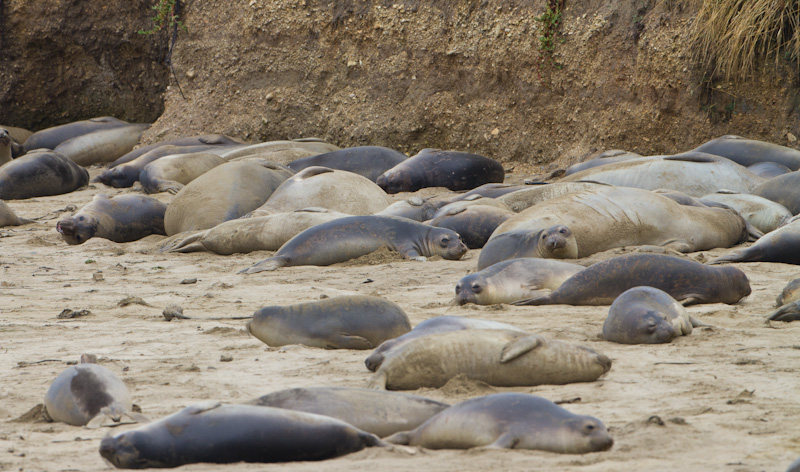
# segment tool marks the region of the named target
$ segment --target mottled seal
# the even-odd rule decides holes
[[[768,180],[755,188],[750,193],[767,199],[780,204],[787,208],[793,215],[800,214],[800,172],[792,172],[787,174],[781,175]]]
[[[119,468],[154,468],[177,467],[190,463],[277,462],[323,460],[357,451],[366,447],[385,445],[377,436],[362,431],[342,421],[320,415],[271,407],[248,405],[223,405],[213,402],[193,405],[155,422],[105,438],[100,442],[100,455]]]
[[[389,148],[378,146],[359,146],[338,150],[303,158],[291,162],[286,166],[297,172],[312,166],[319,166],[356,173],[365,177],[374,182],[380,175],[407,159],[406,155],[398,151]]]
[[[794,220],[789,223],[763,236],[750,246],[742,249],[736,249],[709,262],[709,264],[717,264],[725,262],[779,262],[791,264],[800,264],[800,220]]]
[[[464,401],[443,411],[412,431],[398,433],[387,438],[387,442],[422,447],[430,449],[466,449],[476,447],[491,448],[540,450],[565,454],[580,454],[609,450],[614,443],[604,424],[595,417],[574,414],[544,398],[522,393],[498,393]]]
[[[226,221],[238,218],[257,208],[265,202],[276,188],[293,174],[291,170],[266,161],[254,160],[231,162],[215,167],[188,184],[176,194],[168,206],[165,216],[165,229],[169,236],[185,231],[208,229]]]
[[[668,343],[678,336],[691,334],[693,326],[699,325],[688,313],[684,307],[664,291],[652,287],[640,286],[629,289],[616,298],[610,308],[602,330],[604,338],[609,341],[624,344],[645,344]]]
[[[10,162],[0,166],[0,199],[7,200],[66,194],[84,186],[88,184],[89,178],[87,170],[65,157],[52,151],[44,150],[30,152]]]
[[[409,332],[401,336],[384,342],[369,355],[365,361],[365,365],[369,370],[374,372],[379,368],[383,361],[387,352],[405,344],[414,339],[432,334],[449,332],[470,329],[493,329],[521,331],[514,326],[504,323],[486,320],[468,318],[457,316],[438,316],[419,323]]]
[[[4,201],[0,200],[0,227],[11,226],[18,226],[26,224],[33,223],[34,221],[23,218],[18,217],[15,213]]]
[[[747,169],[757,175],[764,178],[769,179],[792,172],[792,170],[781,164],[773,162],[762,162],[748,166]]]
[[[733,135],[726,135],[719,138],[713,139],[699,146],[694,150],[724,157],[743,166],[748,166],[766,161],[779,163],[794,171],[800,169],[800,151],[768,142],[748,139]]]
[[[743,218],[760,231],[764,233],[770,232],[784,225],[792,218],[792,214],[787,208],[780,204],[759,196],[755,195],[735,193],[715,193],[701,197],[701,202],[705,203],[712,202],[721,203],[733,209],[740,214]]]
[[[453,208],[427,222],[429,225],[450,229],[458,233],[464,243],[471,249],[478,249],[483,247],[496,228],[515,213],[509,210],[486,205],[474,205],[458,208]]]
[[[66,242],[72,245],[81,244],[93,237],[98,237],[121,243],[138,240],[151,234],[165,235],[164,216],[167,208],[166,204],[153,198],[140,195],[127,194],[110,197],[104,194],[97,194],[92,201],[74,214],[59,221],[56,228]]]
[[[533,258],[516,258],[494,264],[480,271],[462,278],[455,286],[455,295],[454,303],[461,305],[472,303],[483,305],[509,303],[519,300],[525,299],[557,289],[563,282],[585,268],[580,265],[551,259]]]
[[[139,177],[143,190],[147,193],[169,192],[175,194],[185,185],[215,167],[227,162],[218,155],[206,152],[193,152],[184,154],[167,155],[148,164],[141,170]]]
[[[569,167],[565,170],[564,176],[568,176],[584,170],[600,166],[644,157],[644,156],[633,152],[622,150],[610,150],[602,153],[596,157],[573,165]]]
[[[264,216],[272,213],[292,211],[309,207],[321,207],[353,215],[369,215],[385,209],[389,204],[388,196],[372,181],[360,175],[345,171],[314,166],[304,169],[282,183],[259,208],[252,212],[252,216]]]
[[[221,146],[237,146],[237,148],[247,147],[243,143],[227,136],[216,134],[200,135],[172,139],[158,142],[148,145],[142,146],[127,153],[108,165],[109,169],[131,161],[146,153],[163,146],[196,146],[200,145]],[[230,147],[225,153],[230,152],[233,147]],[[192,151],[183,151],[187,153]]]
[[[477,266],[478,270],[483,270],[499,262],[519,258],[539,258],[574,259],[579,257],[578,244],[573,232],[566,225],[554,225],[537,231],[521,230],[513,230],[491,237],[484,246],[479,256]]]
[[[254,313],[253,318],[247,325],[248,332],[269,346],[276,347],[291,344],[300,344],[328,349],[372,349],[384,341],[400,336],[412,330],[406,313],[396,304],[380,297],[360,295],[329,298],[316,301],[283,306],[270,306],[259,309]]]
[[[88,166],[94,164],[112,162],[133,149],[146,129],[151,125],[147,124],[130,124],[107,129],[102,129],[71,138],[59,144],[54,150],[82,166]]]
[[[403,393],[350,387],[313,387],[311,388],[297,388],[275,392],[260,397],[247,403],[255,405],[288,409],[332,417],[350,424],[363,431],[383,437],[402,431],[407,431],[415,428],[451,405],[420,396]]]
[[[69,139],[95,131],[129,125],[129,123],[113,117],[106,116],[73,122],[40,130],[32,134],[25,140],[24,144],[26,153],[36,149],[48,149],[53,150],[61,143]]]
[[[176,236],[184,235],[179,239],[165,242],[161,246],[162,251],[186,253],[200,251],[208,251],[223,255],[238,253],[247,253],[260,250],[276,251],[291,238],[310,227],[351,215],[320,208],[310,208],[292,212],[280,213],[260,217],[240,218],[224,222],[209,229],[190,234],[180,233]]]
[[[383,247],[398,252],[407,258],[421,260],[436,255],[452,260],[458,260],[468,251],[456,232],[443,228],[437,228],[400,217],[380,216],[371,216],[357,216],[342,218],[315,226],[300,233],[281,247],[274,256],[258,263],[240,272],[250,274],[286,266],[311,265],[328,265],[353,259],[373,252]]]
[[[639,286],[648,286],[660,289],[685,305],[700,303],[719,303],[736,304],[752,292],[746,275],[740,270],[734,267],[713,268],[690,260],[659,254],[627,254],[593,264],[563,282],[559,288],[549,294],[512,303],[516,305],[534,305],[557,304],[580,305],[609,305],[620,295],[631,288]]]
[[[438,210],[438,206],[429,199],[424,199],[414,196],[408,199],[396,202],[374,214],[386,216],[394,216],[406,218],[419,222],[423,222],[431,219]]]
[[[131,413],[132,403],[129,391],[125,385],[111,370],[95,363],[94,356],[82,355],[80,364],[68,368],[59,374],[46,392],[44,403],[47,413],[53,420],[77,426],[87,425],[91,427],[100,427],[107,418],[118,423],[124,416],[139,422],[147,420],[140,415]]]
[[[502,330],[469,329],[433,334],[413,339],[385,353],[385,358],[370,381],[370,388],[384,388],[392,390],[410,390],[426,387],[440,388],[457,375],[464,374],[470,379],[484,382],[496,386],[532,386],[544,384],[560,384],[595,381],[611,368],[611,360],[589,348],[518,331]]]
[[[492,159],[480,155],[456,151],[446,151],[435,149],[423,149],[417,154],[388,170],[376,179],[376,183],[388,193],[411,192],[427,187],[445,187],[451,190],[470,190],[487,183],[502,183],[505,176],[505,171],[500,163]]]

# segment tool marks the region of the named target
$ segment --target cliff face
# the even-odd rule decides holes
[[[16,84],[26,84],[25,76],[41,77],[30,95],[42,99],[16,102],[21,111],[3,111],[0,122],[32,126],[53,115],[71,119],[110,113],[139,121],[148,116],[143,110],[159,111],[160,87],[167,82],[163,112],[145,138],[149,141],[186,134],[218,132],[254,141],[316,136],[343,146],[378,144],[412,153],[426,147],[468,150],[534,170],[551,161],[564,165],[607,149],[620,148],[648,154],[681,152],[722,134],[737,134],[787,145],[799,133],[796,79],[780,69],[742,86],[716,84],[711,88],[703,87],[688,50],[689,24],[694,13],[691,1],[609,0],[567,1],[552,58],[540,51],[541,22],[536,20],[545,10],[545,0],[473,1],[290,0],[230,2],[220,0],[182,1],[187,31],[179,32],[173,59],[183,97],[164,66],[157,62],[167,43],[135,35],[150,15],[144,2],[114,2],[90,11],[84,2],[17,1],[2,8],[11,11],[4,23],[37,25],[30,17],[38,7],[49,12],[40,33],[17,36],[7,26],[3,41],[18,52],[11,73]],[[57,67],[16,66],[31,50],[46,62],[45,44],[63,44],[64,55],[74,54]],[[76,97],[72,83],[91,93]],[[54,20],[64,8],[71,14]],[[135,86],[121,78],[139,78]],[[122,18],[127,23],[97,21]],[[7,91],[0,102],[8,106]]]

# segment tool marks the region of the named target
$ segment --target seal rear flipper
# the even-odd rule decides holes
[[[373,349],[375,346],[364,337],[356,335],[350,335],[346,333],[340,333],[340,335],[336,337],[335,342],[327,346],[328,349],[351,349],[358,350]]]
[[[386,390],[387,378],[385,372],[378,371],[369,381],[367,388],[379,390]]]
[[[767,319],[770,321],[780,321],[787,322],[796,321],[800,320],[800,301],[797,301],[784,305],[772,313]]]
[[[701,304],[706,302],[705,298],[698,294],[687,294],[686,296],[676,301],[678,301],[681,305],[686,306],[697,304]]]
[[[721,256],[706,263],[709,265],[713,265],[728,262],[739,262],[758,261],[762,251],[758,250],[757,246],[752,246],[746,249],[735,250]]]
[[[713,325],[710,325],[702,322],[691,316],[689,316],[688,319],[692,327],[713,327]]]
[[[538,297],[534,297],[515,301],[510,303],[510,305],[519,306],[535,306],[549,304],[551,303],[551,299],[554,292],[549,295]]]
[[[207,250],[203,244],[198,241],[208,233],[208,230],[201,230],[178,240],[171,240],[162,245],[159,249],[160,252],[178,252],[185,253],[199,251],[205,251]]]
[[[239,272],[239,274],[250,274],[257,273],[263,271],[272,271],[285,266],[289,263],[289,258],[285,256],[275,256],[255,264],[252,266]]]
[[[542,345],[542,338],[537,335],[531,335],[520,338],[514,340],[504,346],[500,358],[500,363],[505,363],[511,361],[524,354]]]

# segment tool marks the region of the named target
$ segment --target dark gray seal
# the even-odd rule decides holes
[[[286,165],[296,172],[312,166],[318,166],[352,172],[363,176],[374,182],[380,175],[407,159],[406,155],[398,151],[380,146],[361,146],[341,149],[295,160]]]
[[[30,152],[0,167],[0,199],[4,200],[23,199],[46,196],[66,194],[87,185],[89,181],[89,176],[87,170],[65,157],[52,151],[41,150]]]
[[[483,270],[502,261],[521,258],[537,258],[576,259],[579,254],[577,241],[570,228],[564,225],[555,225],[536,231],[530,231],[525,229],[508,231],[490,238],[481,251],[478,260],[477,266],[478,270]]]
[[[92,201],[74,214],[59,221],[56,228],[66,242],[72,245],[81,244],[93,237],[98,237],[121,243],[135,241],[151,234],[165,235],[164,220],[167,205],[153,198],[140,195],[127,194],[110,197],[104,194],[97,194]]]
[[[713,139],[699,146],[694,150],[724,157],[745,167],[764,162],[773,162],[781,164],[794,171],[800,169],[800,151],[768,142],[748,139],[733,135],[726,135],[719,138]]]
[[[470,153],[454,151],[445,151],[434,149],[424,149],[416,155],[388,170],[376,179],[376,183],[388,193],[411,192],[428,187],[445,187],[451,190],[470,190],[487,183],[503,183],[505,172],[501,164],[493,159]]]
[[[713,268],[693,261],[671,256],[656,254],[627,254],[593,264],[563,282],[561,286],[550,294],[516,302],[515,305],[535,305],[556,304],[579,305],[610,305],[620,295],[631,288],[639,286],[648,286],[660,289],[685,305],[700,303],[719,303],[736,304],[751,293],[751,288],[746,275],[740,270],[734,267]]]
[[[113,117],[106,116],[73,122],[40,130],[32,134],[25,140],[24,145],[26,153],[36,149],[48,149],[53,150],[61,143],[69,139],[95,131],[129,125],[130,123],[118,119]]]
[[[610,307],[608,315],[603,326],[603,336],[606,340],[623,344],[647,344],[668,343],[678,336],[691,334],[693,327],[700,325],[688,313],[684,307],[664,291],[651,287],[641,286],[629,289],[616,298]]]
[[[545,384],[561,385],[576,382],[590,382],[596,380],[611,368],[611,360],[589,348],[518,331],[486,329],[469,329],[443,333],[431,334],[413,339],[384,353],[385,357],[368,385],[372,388],[395,390],[413,390],[424,387],[440,388],[457,375],[464,375],[470,379],[501,387],[530,386]]]
[[[162,146],[195,146],[200,145],[223,146],[232,146],[245,147],[246,145],[237,140],[223,135],[214,134],[200,135],[172,139],[158,142],[148,145],[142,146],[127,153],[108,165],[108,169],[131,161],[142,155]],[[230,152],[236,148],[230,147],[225,153]]]
[[[366,447],[385,445],[377,436],[362,431],[342,421],[320,415],[271,407],[248,405],[222,405],[213,401],[191,406],[155,422],[104,438],[100,445],[100,455],[119,468],[163,468],[195,463],[272,462],[307,461],[323,460],[358,451]]]
[[[368,215],[342,218],[315,226],[300,233],[281,247],[274,256],[258,263],[240,272],[250,274],[286,266],[311,265],[323,266],[345,261],[369,254],[384,247],[397,252],[410,259],[421,260],[436,255],[451,260],[459,260],[468,250],[456,233],[451,230],[434,227],[403,218],[396,217]]]
[[[613,445],[613,440],[604,424],[595,417],[574,414],[544,398],[522,393],[498,393],[468,400],[453,406],[432,418],[414,430],[395,434],[386,439],[390,443],[410,445],[433,449],[465,449],[477,447],[488,448],[540,450],[565,454],[580,454],[609,450]]]
[[[382,437],[416,428],[436,414],[449,407],[450,405],[420,396],[402,393],[350,387],[313,387],[311,388],[297,388],[270,393],[247,403],[254,405],[288,409],[332,417],[343,421],[369,433]]]
[[[474,205],[469,207],[452,208],[444,214],[436,217],[426,223],[435,226],[450,229],[458,233],[464,243],[471,249],[478,249],[483,247],[497,227],[515,213],[510,210],[505,210],[501,208],[485,205]]]
[[[276,347],[291,344],[297,344],[328,349],[372,349],[386,340],[400,336],[412,330],[406,313],[396,304],[380,297],[356,295],[338,297],[284,306],[270,306],[259,309],[254,313],[253,318],[247,325],[248,332],[269,346]]]
[[[736,249],[709,262],[709,264],[717,264],[725,262],[779,262],[791,264],[800,264],[800,220],[794,220],[789,223],[763,236],[750,246],[742,249]]]
[[[461,305],[471,303],[482,305],[503,304],[525,299],[557,289],[563,282],[586,267],[580,265],[551,259],[535,258],[517,258],[496,263],[478,272],[463,277],[455,286],[455,295],[454,303]]]

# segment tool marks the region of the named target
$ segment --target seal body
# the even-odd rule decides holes
[[[747,194],[729,193],[716,193],[704,196],[700,199],[704,202],[710,201],[723,204],[733,209],[740,214],[743,218],[760,231],[764,233],[770,232],[785,224],[792,218],[792,214],[787,208],[780,204],[759,196]]]
[[[503,222],[514,215],[513,211],[486,205],[474,205],[460,208],[452,208],[445,213],[432,219],[427,223],[433,226],[451,229],[458,233],[464,243],[471,249],[482,248],[496,228]]]
[[[565,170],[564,177],[568,176],[584,170],[604,165],[645,157],[635,153],[622,150],[610,150],[604,152],[596,157],[583,162],[578,163],[571,166]]]
[[[407,159],[407,155],[395,150],[378,146],[360,146],[358,147],[346,148],[317,155],[298,159],[289,163],[287,167],[297,172],[312,166],[318,166],[352,172],[363,176],[374,182],[384,172]]]
[[[476,447],[541,450],[565,454],[579,454],[609,450],[613,445],[613,440],[604,424],[595,417],[573,414],[552,402],[541,397],[522,393],[498,393],[468,400],[453,406],[435,416],[414,430],[389,437],[388,442],[418,446],[430,449],[466,449]]]
[[[190,463],[277,462],[323,460],[357,451],[369,446],[383,445],[379,438],[336,419],[308,413],[254,405],[222,405],[212,402],[192,406],[152,423],[104,438],[100,445],[100,455],[119,468],[156,468],[177,467]]]
[[[492,159],[479,155],[455,151],[445,151],[434,149],[424,149],[416,155],[388,170],[376,179],[376,183],[389,194],[404,192],[411,192],[427,187],[445,187],[451,190],[470,190],[487,183],[502,183],[505,176],[505,171],[500,163]]]
[[[282,266],[315,265],[323,266],[345,261],[369,254],[383,247],[398,252],[407,258],[422,259],[436,255],[452,260],[459,260],[468,250],[456,233],[451,230],[434,227],[403,218],[371,215],[341,218],[309,228],[286,242],[277,252],[275,256],[260,262],[241,272],[254,273],[266,270],[274,270]]]
[[[557,289],[564,281],[584,269],[581,265],[551,259],[533,258],[516,258],[494,264],[478,272],[464,277],[455,285],[455,302],[460,305],[471,303],[482,305],[509,303],[519,300],[530,298],[538,294]]]
[[[148,124],[125,124],[127,125],[106,129],[98,130],[72,138],[59,144],[54,150],[82,166],[88,166],[94,164],[111,162],[133,149],[146,129],[151,125]]]
[[[57,230],[68,244],[74,245],[83,243],[93,237],[100,237],[116,242],[123,243],[137,240],[152,234],[165,235],[164,222],[164,216],[167,208],[166,204],[150,197],[140,195],[126,194],[111,197],[98,193],[90,203],[71,216],[60,220],[57,225]]]
[[[616,257],[591,265],[563,282],[559,288],[549,294],[515,302],[514,305],[533,305],[556,304],[581,305],[610,305],[620,295],[631,288],[639,286],[649,286],[662,290],[685,305],[695,303],[720,303],[735,304],[751,293],[751,288],[745,273],[734,267],[714,268],[692,261],[672,256],[653,254],[629,254]]]
[[[781,293],[776,300],[776,305],[779,306],[799,300],[800,300],[800,277],[789,282],[784,288]]]
[[[146,146],[142,146],[127,153],[108,165],[108,169],[131,161],[146,153],[163,146],[195,146],[200,145],[223,146],[236,146],[239,148],[246,146],[240,142],[227,136],[217,134],[199,135],[179,138],[157,142]]]
[[[259,156],[264,153],[268,153],[282,151],[292,149],[300,149],[310,151],[313,155],[325,153],[340,149],[339,147],[323,141],[313,140],[309,141],[301,140],[282,140],[280,141],[273,141],[254,144],[230,151],[221,156],[227,161],[232,161],[250,156]],[[275,162],[283,165],[301,157],[309,157],[305,156],[295,157],[285,162]]]
[[[129,123],[113,117],[105,116],[65,124],[40,130],[32,134],[26,139],[24,144],[26,153],[36,149],[48,149],[53,150],[60,144],[69,139],[99,130],[108,129],[128,125]]]
[[[767,161],[747,166],[748,170],[761,177],[768,179],[792,172],[792,170],[781,164]]]
[[[408,199],[396,202],[390,205],[384,209],[374,214],[376,215],[401,217],[420,222],[423,222],[432,219],[434,214],[438,211],[438,207],[433,202],[415,196]]]
[[[404,334],[411,330],[410,323],[404,311],[396,304],[380,297],[364,296],[347,296],[285,306],[267,306],[256,311],[247,326],[249,332],[264,343],[272,347],[294,344],[298,344],[329,349],[372,349],[384,341]]]
[[[768,142],[747,139],[732,135],[726,135],[707,142],[699,146],[694,150],[724,157],[743,166],[749,166],[763,162],[773,162],[781,164],[794,171],[800,169],[800,151]]]
[[[542,202],[570,193],[585,190],[599,189],[611,187],[607,184],[603,184],[595,182],[553,182],[555,183],[530,185],[520,190],[498,197],[497,200],[509,206],[513,211],[518,213],[530,207]]]
[[[7,200],[66,194],[88,184],[89,176],[86,170],[69,159],[52,151],[42,150],[34,152],[30,152],[0,167],[0,199]]]
[[[800,264],[800,220],[795,220],[765,235],[750,246],[742,249],[736,249],[709,262],[709,264],[716,264],[724,262],[779,262],[791,264]]]
[[[629,289],[616,298],[612,304],[603,327],[603,337],[609,341],[625,344],[646,344],[667,343],[681,335],[689,335],[692,331],[693,325],[689,315],[685,308],[666,293],[656,288],[643,286]]]
[[[782,205],[788,209],[794,215],[800,214],[800,172],[795,171],[775,177],[766,181],[752,190],[752,194],[762,197]]]
[[[383,361],[370,381],[370,387],[394,390],[412,390],[424,387],[440,388],[455,376],[462,374],[473,380],[482,381],[495,386],[532,386],[544,384],[562,384],[594,381],[610,369],[612,360],[588,348],[517,331],[470,329],[429,335],[414,339],[387,352]]]
[[[477,266],[478,270],[482,270],[503,261],[520,258],[542,258],[573,259],[579,257],[579,252],[577,239],[569,227],[560,224],[537,230],[514,230],[491,236],[480,253]]]
[[[205,152],[193,152],[185,154],[167,155],[144,166],[139,174],[139,179],[145,192],[152,193],[169,192],[175,194],[185,185],[206,172],[227,162],[216,154]]]
[[[312,388],[297,388],[275,392],[260,397],[248,403],[256,405],[288,409],[332,417],[352,425],[361,430],[383,437],[402,431],[407,431],[415,428],[451,405],[420,396],[402,393],[350,387],[314,387]]]

